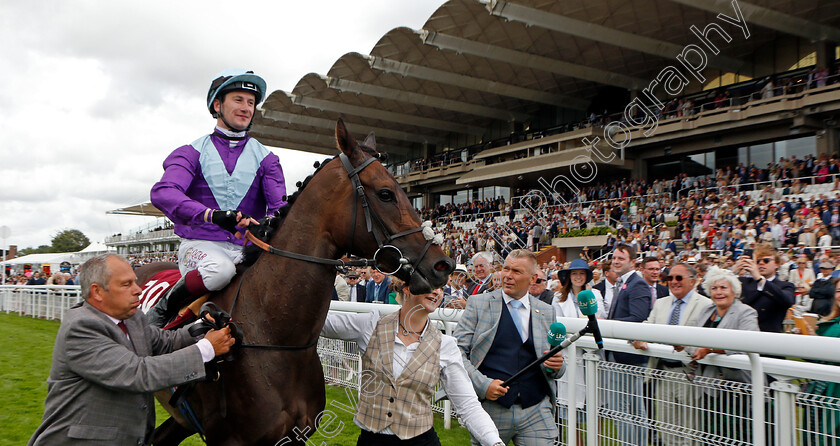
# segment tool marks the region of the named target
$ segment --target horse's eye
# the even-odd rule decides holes
[[[380,200],[387,202],[393,201],[395,200],[395,196],[393,192],[391,190],[387,189],[382,189],[377,192],[377,195]]]

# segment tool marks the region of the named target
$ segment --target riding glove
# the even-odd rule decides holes
[[[242,219],[248,220],[251,217],[241,214],[241,218],[237,218],[238,211],[232,210],[225,211],[217,210],[213,210],[211,218],[211,222],[236,235],[238,231],[236,224]]]

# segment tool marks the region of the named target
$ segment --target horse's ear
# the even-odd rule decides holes
[[[339,118],[336,127],[336,138],[338,147],[348,158],[353,159],[353,154],[358,151],[358,147],[352,136],[345,126],[343,119]]]
[[[366,138],[363,143],[363,145],[369,148],[374,152],[376,152],[376,144],[374,132],[370,132]]]

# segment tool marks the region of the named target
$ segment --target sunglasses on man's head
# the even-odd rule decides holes
[[[667,281],[675,281],[680,282],[684,280],[685,279],[692,279],[695,277],[693,276],[671,275],[667,275],[669,276],[666,276]]]

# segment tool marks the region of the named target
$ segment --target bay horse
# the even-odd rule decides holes
[[[253,265],[235,277],[225,289],[212,293],[209,300],[230,313],[244,333],[243,343],[279,346],[298,346],[293,350],[238,349],[235,361],[221,363],[221,381],[198,383],[188,399],[204,429],[207,445],[255,445],[300,444],[316,431],[316,419],[325,407],[324,376],[315,345],[329,309],[336,271],[333,265],[262,253]],[[339,119],[335,131],[339,155],[324,163],[300,187],[279,214],[285,215],[268,241],[272,248],[322,259],[338,259],[347,253],[364,258],[375,258],[410,286],[411,291],[419,294],[444,285],[455,265],[421,228],[421,220],[402,189],[378,159],[372,133],[361,147]],[[170,418],[155,431],[155,444],[179,444],[189,433]],[[144,283],[152,275],[138,269],[138,283]]]

